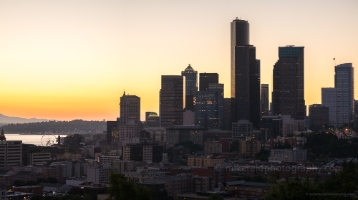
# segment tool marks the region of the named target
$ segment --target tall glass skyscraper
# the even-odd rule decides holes
[[[192,68],[190,64],[189,65],[183,72],[182,70],[181,74],[184,78],[185,76],[185,109],[188,110],[194,111],[194,107],[196,99],[196,94],[198,90],[197,83],[197,71],[196,71]]]
[[[296,120],[304,120],[306,114],[306,110],[304,96],[304,47],[287,46],[285,47],[279,47],[279,59],[274,66],[273,73],[273,97],[274,115],[291,115],[292,118]]]
[[[231,97],[234,98],[235,113],[233,116],[233,121],[242,120],[248,120],[252,123],[254,127],[259,128],[260,120],[260,77],[259,62],[256,58],[256,48],[249,44],[249,24],[246,20],[241,20],[237,18],[231,22]]]
[[[348,124],[352,121],[354,112],[354,70],[352,66],[352,63],[346,63],[335,66],[335,87],[337,94],[337,125],[338,127],[344,125],[344,124]]]

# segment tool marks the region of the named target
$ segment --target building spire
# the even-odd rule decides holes
[[[123,96],[127,95],[125,93],[125,89],[123,95]]]

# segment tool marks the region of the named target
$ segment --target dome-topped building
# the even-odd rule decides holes
[[[195,70],[191,67],[190,63],[189,66],[184,70],[187,71],[193,71]]]

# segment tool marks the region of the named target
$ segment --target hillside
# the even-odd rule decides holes
[[[31,118],[30,119],[18,117],[14,117],[8,116],[1,114],[0,115],[0,126],[5,125],[3,124],[20,123],[26,123],[39,122],[48,121],[47,119],[43,119]]]
[[[38,122],[34,123],[14,124],[9,124],[2,126],[2,127],[6,133],[40,133],[49,132],[56,133],[69,134],[80,133],[78,134],[87,133],[100,133],[106,130],[106,121],[90,121],[76,120],[71,121],[60,121]]]

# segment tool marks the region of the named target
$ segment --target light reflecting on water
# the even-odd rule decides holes
[[[6,140],[22,140],[22,143],[27,144],[41,145],[41,141],[43,137],[43,135],[29,135],[11,134],[7,134],[5,133]],[[51,139],[52,141],[52,135],[48,135],[48,133],[45,137],[47,138],[44,140],[48,140]],[[54,135],[53,139],[55,143],[58,136],[59,135]],[[63,137],[66,137],[66,135],[61,135],[61,139]]]

